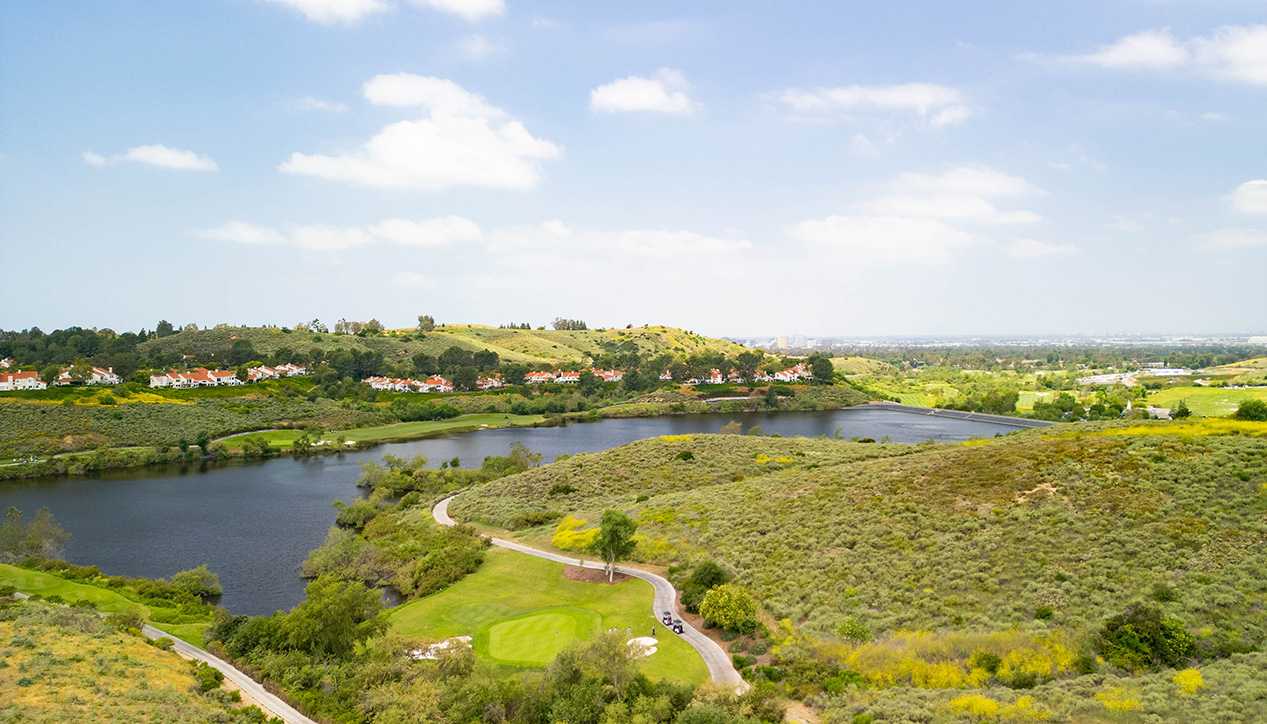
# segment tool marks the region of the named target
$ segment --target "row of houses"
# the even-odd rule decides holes
[[[579,382],[581,371],[548,371],[529,372],[525,377],[525,382],[530,384],[547,383],[562,383],[567,384]],[[594,368],[589,371],[605,382],[620,382],[623,378],[623,372],[618,370],[607,370]]]
[[[778,371],[772,374],[760,371],[755,374],[750,381],[759,382],[795,382],[801,380],[812,380],[813,376],[808,366],[802,363],[787,369]],[[733,369],[724,375],[719,369],[713,368],[708,375],[701,377],[692,377],[682,383],[691,386],[703,384],[742,383],[746,381],[741,373]],[[671,374],[667,372],[661,375],[661,380],[672,380]]]
[[[180,389],[209,386],[234,386],[244,384],[237,378],[235,370],[209,370],[203,367],[188,371],[179,371],[175,370],[165,373],[151,375],[149,383],[150,388],[175,388]]]
[[[0,391],[29,390],[38,390],[47,389],[48,385],[41,377],[39,372],[32,370],[7,373],[0,373]],[[119,376],[113,373],[113,368],[105,368],[93,367],[90,376],[82,382],[86,385],[119,385],[122,381]],[[71,367],[61,368],[58,378],[54,381],[55,385],[67,385],[80,383],[71,374]],[[12,367],[12,360],[2,360],[11,363],[3,367],[8,368]]]
[[[400,392],[428,392],[449,393],[455,390],[454,384],[449,380],[437,375],[432,375],[423,380],[416,380],[409,378],[392,378],[380,376],[365,378],[362,382],[369,385],[376,390]],[[481,390],[488,390],[503,387],[503,382],[499,373],[489,377],[477,377],[477,387]]]
[[[121,377],[113,373],[113,368],[105,368],[93,367],[90,376],[82,382],[86,385],[117,385],[122,383]],[[66,367],[61,370],[58,378],[55,382],[56,385],[69,385],[79,382],[73,378],[71,374],[71,367]]]
[[[253,367],[248,369],[248,382],[254,382],[272,379],[279,379],[283,377],[294,377],[308,374],[305,367],[289,363],[285,363],[273,367],[265,366]]]

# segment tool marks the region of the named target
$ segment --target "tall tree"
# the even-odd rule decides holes
[[[170,336],[176,333],[174,326],[171,323],[164,319],[159,321],[156,327],[155,333],[158,338]]]
[[[352,653],[356,644],[385,631],[389,625],[387,619],[380,615],[383,605],[378,589],[369,589],[361,582],[344,580],[333,574],[323,574],[307,585],[305,599],[285,616],[282,626],[283,636],[292,648],[324,656],[341,657]]]
[[[424,333],[433,331],[436,325],[434,317],[431,315],[418,315],[418,331]]]
[[[608,510],[603,513],[598,534],[592,545],[592,551],[603,560],[610,583],[614,578],[614,573],[618,562],[628,557],[636,549],[637,543],[634,539],[638,524],[618,510]]]

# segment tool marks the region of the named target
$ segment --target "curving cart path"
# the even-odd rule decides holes
[[[685,631],[681,636],[700,653],[708,668],[713,680],[718,683],[746,690],[748,685],[733,667],[729,655],[723,651],[719,645],[685,622]],[[615,571],[650,582],[654,589],[652,617],[658,620],[660,612],[677,610],[675,589],[665,578],[639,569],[617,566]],[[537,557],[569,565],[577,565],[577,559],[533,548],[517,543],[496,538],[491,538],[494,545]],[[452,526],[457,523],[448,515],[448,505],[457,496],[450,496],[436,504],[432,510],[433,518],[441,525]],[[583,567],[602,571],[605,567],[598,562],[585,561]]]
[[[210,653],[149,625],[144,625],[141,632],[151,640],[163,637],[173,640],[173,650],[195,660],[204,662],[223,673],[225,677],[253,698],[274,717],[279,717],[287,724],[318,724],[313,720],[307,717],[295,709],[279,697],[271,693],[248,675]],[[30,598],[26,594],[18,593],[19,598]]]

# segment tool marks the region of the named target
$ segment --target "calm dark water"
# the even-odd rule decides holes
[[[0,482],[0,509],[13,505],[29,514],[46,505],[73,538],[65,557],[78,564],[96,564],[106,573],[161,577],[204,563],[219,574],[225,591],[221,603],[235,613],[262,614],[289,608],[302,600],[304,584],[297,570],[308,551],[320,545],[334,520],[333,500],[352,500],[361,493],[355,486],[361,464],[389,452],[399,456],[425,455],[433,466],[458,456],[465,467],[476,467],[487,455],[504,455],[514,441],[521,441],[549,462],[557,455],[600,451],[640,439],[661,435],[716,432],[731,419],[788,437],[797,436],[890,437],[893,442],[952,441],[1012,432],[1015,428],[996,424],[866,409],[823,412],[758,413],[610,420],[559,427],[490,430],[388,445],[366,451],[302,459],[282,458],[262,462],[120,471],[85,477]]]

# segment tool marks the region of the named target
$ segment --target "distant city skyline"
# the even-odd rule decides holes
[[[1238,0],[1202,2],[938,3],[580,3],[504,0],[214,0],[201,3],[5,3],[0,11],[0,328],[151,327],[162,317],[178,324],[292,324],[302,319],[378,319],[390,327],[409,326],[416,315],[489,324],[565,316],[603,327],[660,323],[732,338],[760,330],[810,337],[898,335],[1070,335],[1086,330],[1263,334],[1267,329],[1267,173],[1260,147],[1267,130],[1267,29],[1260,6]]]

